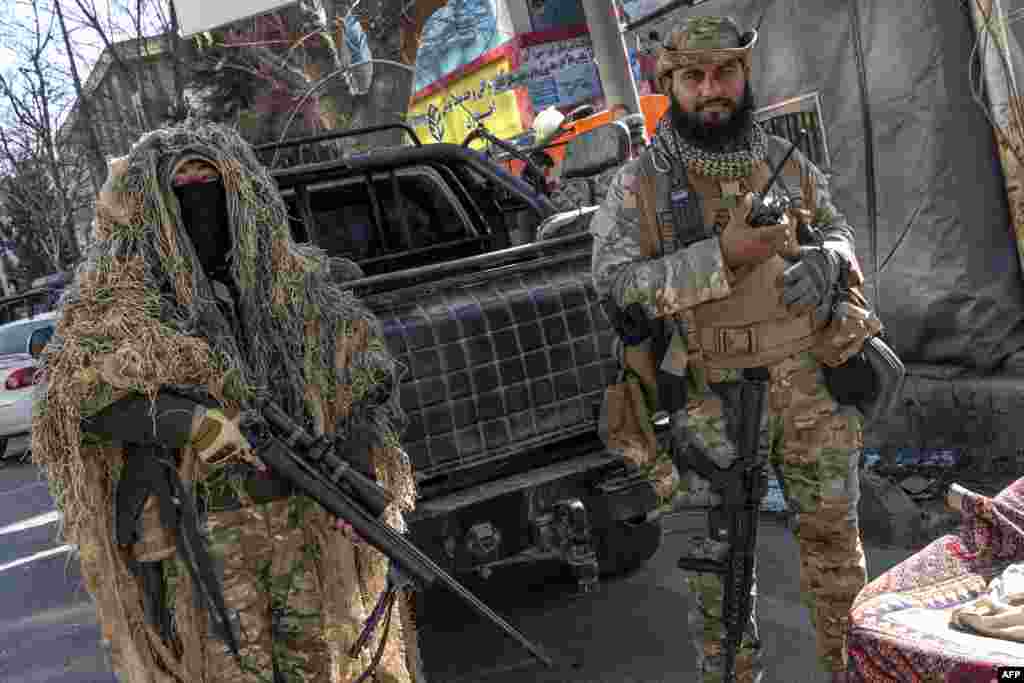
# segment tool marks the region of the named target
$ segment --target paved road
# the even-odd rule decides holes
[[[99,633],[93,608],[86,593],[81,589],[77,563],[70,561],[71,555],[56,541],[57,521],[45,482],[40,481],[36,469],[26,466],[13,467],[9,465],[0,469],[0,621],[0,681],[15,683],[111,683],[115,680],[98,645]]]
[[[701,530],[700,516],[681,515],[666,520],[666,536],[661,550],[644,569],[626,578],[604,583],[596,594],[573,598],[570,584],[556,582],[540,570],[530,573],[525,590],[510,590],[499,574],[473,589],[507,619],[544,646],[557,662],[557,669],[545,672],[511,641],[443,594],[432,593],[425,598],[421,637],[430,683],[671,683],[695,680],[694,653],[684,620],[688,594],[675,563],[687,535]],[[0,467],[0,680],[5,683],[114,683],[99,641],[95,617],[71,555],[56,541],[57,521],[46,487],[31,466]],[[787,530],[774,521],[765,520],[759,548],[762,632],[773,668],[765,683],[812,683],[824,679],[813,670],[814,639],[807,615],[798,600],[797,546]],[[868,547],[869,569],[873,577],[905,558],[907,551]]]

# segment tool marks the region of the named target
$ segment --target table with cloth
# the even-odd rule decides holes
[[[959,488],[959,508],[963,519],[959,534],[941,537],[865,586],[852,606],[848,642],[850,680],[860,683],[904,682],[925,683],[988,683],[996,680],[996,666],[1024,665],[1024,643],[1009,638],[984,636],[972,629],[950,624],[954,611],[976,612],[979,599],[987,598],[993,579],[1009,580],[1024,561],[1024,477],[991,498]],[[1019,637],[1020,629],[1005,629]]]

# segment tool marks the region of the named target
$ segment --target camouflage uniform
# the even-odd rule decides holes
[[[778,354],[767,362],[755,363],[769,368],[770,380],[765,421],[770,460],[781,478],[788,505],[795,514],[801,561],[801,595],[816,628],[817,654],[824,671],[846,671],[845,635],[849,607],[866,580],[865,558],[858,531],[857,506],[859,495],[857,469],[862,441],[861,416],[855,409],[838,405],[827,392],[817,350],[804,345],[792,353]],[[683,245],[677,237],[683,226],[664,224],[659,213],[644,211],[644,174],[678,172],[678,156],[659,153],[674,132],[666,115],[650,150],[620,169],[590,227],[594,237],[592,271],[599,297],[610,299],[619,309],[640,302],[650,320],[679,320],[683,334],[670,345],[668,353],[679,357],[676,367],[685,367],[689,389],[683,420],[719,466],[727,467],[735,456],[735,447],[727,436],[723,406],[714,385],[739,380],[740,369],[715,367],[701,346],[702,310],[745,296],[743,278],[756,278],[756,271],[732,272],[725,264],[717,234]],[[697,574],[687,578],[694,599],[688,620],[704,682],[721,681],[721,584],[717,575]],[[845,219],[832,205],[827,184],[821,172],[797,151],[783,173],[784,185],[801,188],[796,194],[832,217],[825,229],[827,244],[843,252],[859,275],[853,251],[853,233]],[[649,469],[662,478],[661,489],[677,505],[716,503],[705,482],[693,473],[676,473],[667,454],[627,448],[633,459],[647,457]],[[737,662],[737,681],[760,681],[763,670],[757,639],[756,618],[753,614],[747,637]],[[707,194],[714,184],[691,163],[684,172],[712,221],[728,203]],[[731,186],[744,192],[761,190],[754,176],[765,177],[765,162],[727,178]],[[661,236],[657,250],[651,251],[651,233]],[[640,412],[657,410],[656,400]],[[768,142],[781,147],[777,138]]]

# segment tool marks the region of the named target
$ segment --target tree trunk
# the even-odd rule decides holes
[[[137,109],[139,116],[138,123],[143,130],[150,130],[150,124],[144,104],[145,98],[141,64],[134,68],[127,65],[102,26],[96,14],[89,12],[80,0],[74,0],[79,9],[95,32],[99,35],[106,49],[123,76],[128,88],[128,95],[133,107]]]
[[[174,91],[173,95],[174,119],[184,119],[187,110],[184,93],[185,85],[185,79],[182,72],[181,51],[181,41],[179,35],[179,24],[174,2],[170,2],[170,29],[166,38],[169,44],[169,50],[172,56],[173,86]]]
[[[445,0],[418,0],[409,7],[401,0],[361,0],[358,10],[358,18],[367,36],[372,56],[376,59],[388,60],[397,64],[374,63],[374,75],[370,90],[365,96],[355,98],[352,115],[352,126],[356,127],[405,122],[412,95],[417,53],[424,24],[434,12],[447,4]],[[366,140],[364,144],[379,145],[401,145],[405,136],[399,131],[373,135],[373,140]]]
[[[90,159],[91,178],[97,194],[105,180],[107,172],[107,165],[95,127],[91,101],[84,94],[69,36],[62,11],[60,0],[53,0],[63,38],[76,95],[76,99],[82,119],[82,125],[88,137],[88,141],[86,145]]]
[[[64,176],[61,171],[56,148],[54,132],[51,126],[53,120],[50,110],[50,92],[41,63],[42,55],[36,52],[33,62],[33,68],[39,83],[38,94],[42,125],[39,131],[41,135],[44,154],[58,206],[60,225],[55,229],[62,235],[67,247],[67,256],[70,262],[75,262],[80,258],[80,253],[75,226],[73,213],[70,209],[70,201]],[[62,255],[58,248],[56,261],[60,264]]]

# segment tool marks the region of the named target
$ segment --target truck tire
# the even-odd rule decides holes
[[[662,537],[662,526],[660,520],[649,521],[642,519],[612,522],[610,526],[593,530],[596,542],[596,552],[601,574],[605,577],[621,576],[632,572],[642,567],[654,556],[660,546]]]

